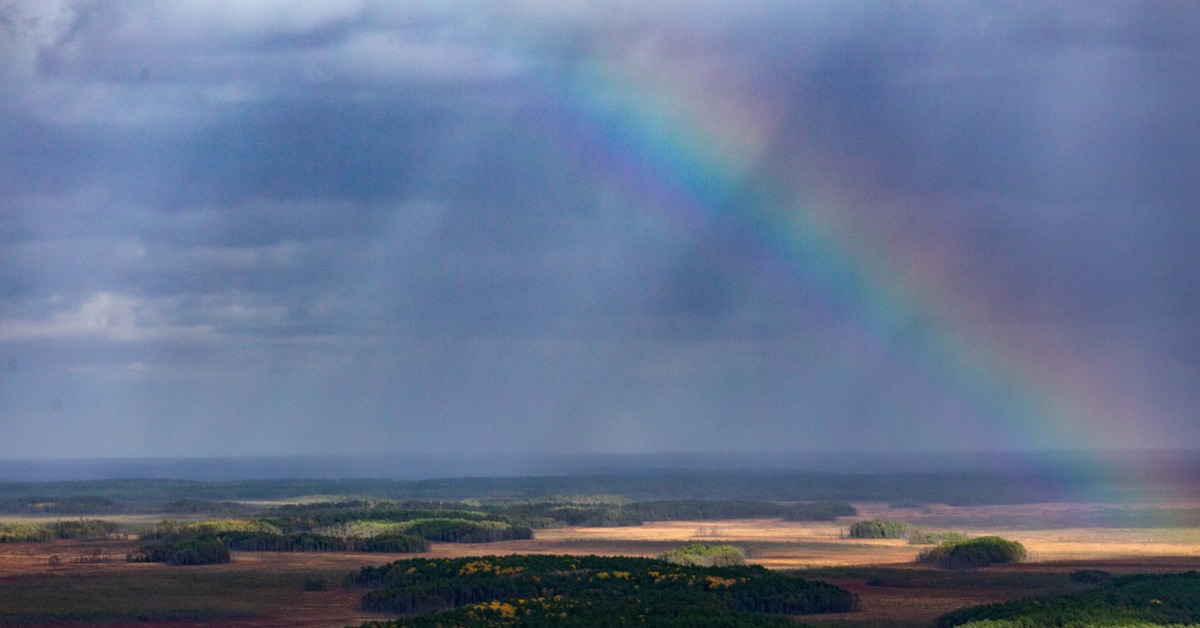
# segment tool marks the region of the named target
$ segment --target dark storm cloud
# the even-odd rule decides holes
[[[752,3],[615,2],[591,4],[531,2],[4,3],[0,8],[0,308],[0,357],[26,366],[0,379],[0,441],[32,454],[152,453],[153,435],[180,433],[167,453],[378,451],[394,440],[431,447],[456,440],[469,448],[604,450],[806,447],[977,446],[986,432],[955,435],[942,429],[972,401],[913,374],[899,343],[863,336],[850,313],[772,267],[770,253],[736,214],[754,195],[730,196],[718,221],[692,228],[633,199],[571,135],[584,126],[562,89],[590,70],[645,57],[704,72],[781,112],[757,171],[786,182],[815,158],[862,167],[837,183],[912,201],[859,212],[857,232],[878,235],[887,255],[887,234],[898,231],[945,243],[961,257],[946,291],[975,306],[970,324],[1031,327],[1060,338],[1073,352],[1124,367],[1171,415],[1173,433],[1184,433],[1182,409],[1195,399],[1200,220],[1194,218],[1200,160],[1198,11],[1185,4],[1097,3]],[[44,437],[23,423],[51,416],[43,398],[60,398],[77,418]],[[959,303],[932,303],[927,317],[961,324]],[[119,426],[95,443],[63,433],[87,433],[108,421]],[[913,432],[949,434],[936,443],[914,441]],[[237,446],[211,435],[237,434]]]
[[[1184,105],[1200,88],[1196,74],[1186,69],[1198,49],[1185,24],[1195,24],[1195,13],[1175,4],[1158,11],[1146,5],[1103,5],[1090,11],[1064,11],[1059,7],[1043,5],[988,11],[944,11],[934,5],[920,5],[912,12],[878,10],[877,21],[818,49],[807,72],[794,85],[793,97],[829,125],[822,133],[852,152],[881,151],[891,158],[898,184],[1022,195],[1021,200],[1113,204],[1196,197],[1195,179],[1186,174],[1200,126]]]

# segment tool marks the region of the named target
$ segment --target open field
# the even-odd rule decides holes
[[[344,575],[360,567],[394,560],[402,556],[339,553],[238,553],[231,564],[180,568],[154,563],[125,563],[124,554],[138,544],[124,541],[53,541],[44,543],[0,543],[0,625],[102,625],[110,628],[124,626],[240,626],[244,627],[341,626],[382,617],[356,610],[362,591],[340,587]],[[324,591],[304,591],[305,581],[322,578],[329,586]],[[79,558],[93,560],[99,550],[101,562],[75,562]],[[60,558],[58,565],[50,564],[52,555]]]
[[[1200,527],[1056,527],[1100,514],[1112,507],[1083,504],[893,508],[877,503],[860,503],[858,517],[831,522],[788,522],[776,519],[654,522],[632,527],[574,527],[538,530],[533,539],[473,544],[436,542],[424,556],[439,557],[521,553],[554,553],[653,556],[666,549],[698,541],[735,544],[752,549],[749,562],[777,569],[801,570],[803,576],[828,580],[861,595],[861,610],[848,614],[806,617],[805,621],[833,625],[924,625],[938,615],[959,607],[1040,594],[1072,591],[1069,574],[1078,569],[1101,569],[1115,573],[1172,572],[1200,569]],[[359,568],[413,556],[400,554],[235,552],[231,564],[193,567],[124,562],[125,553],[138,545],[130,540],[86,541],[67,540],[38,543],[0,543],[0,623],[30,625],[30,621],[102,621],[111,626],[344,626],[373,617],[356,609],[361,590],[341,588],[343,576]],[[850,539],[843,536],[852,520],[876,517],[905,520],[920,526],[957,529],[972,535],[996,534],[1021,542],[1028,548],[1031,562],[972,572],[945,572],[912,563],[921,548],[899,540]],[[328,584],[324,591],[303,591],[304,583],[317,577]],[[1175,503],[1162,508],[1186,513],[1193,505]],[[987,520],[1010,524],[985,527]]]
[[[542,551],[545,546],[568,547],[575,553],[611,553],[649,555],[675,544],[700,541],[741,544],[758,548],[759,556],[749,561],[772,568],[794,569],[819,566],[910,563],[922,548],[897,539],[843,539],[850,518],[833,522],[789,522],[767,519],[750,520],[653,522],[630,528],[569,528],[538,531],[537,538],[520,551]],[[1085,504],[1050,504],[962,507],[941,506],[892,509],[884,504],[856,504],[860,515],[854,519],[886,518],[907,521],[921,527],[959,530],[973,536],[996,534],[1024,543],[1033,562],[1135,558],[1179,557],[1194,558],[1200,566],[1200,519],[1191,527],[1107,527],[1063,526],[1055,524],[1083,519],[1089,514],[1110,507]],[[1191,505],[1177,506],[1177,510],[1192,509]],[[985,526],[988,519],[1001,523]]]

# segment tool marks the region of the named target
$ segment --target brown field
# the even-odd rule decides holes
[[[93,576],[135,584],[168,574],[235,575],[251,578],[292,574],[292,580],[245,587],[243,600],[199,599],[207,608],[226,609],[248,616],[215,620],[142,622],[106,625],[199,627],[206,626],[279,627],[288,626],[343,626],[374,618],[355,609],[361,592],[337,586],[343,576],[365,565],[376,565],[413,555],[336,553],[234,553],[234,562],[228,565],[189,567],[124,563],[124,556],[137,542],[115,541],[0,544],[0,592],[8,585],[42,577],[66,584]],[[438,557],[520,553],[560,553],[650,556],[680,544],[703,541],[735,544],[753,549],[751,563],[782,569],[876,565],[915,570],[928,569],[911,562],[922,548],[899,540],[861,540],[842,538],[851,519],[835,522],[792,522],[764,520],[655,522],[636,527],[585,528],[578,527],[537,531],[534,540],[476,544],[435,543],[427,556]],[[986,569],[987,574],[1067,572],[1083,568],[1103,569],[1116,573],[1200,570],[1200,527],[1060,527],[1074,520],[1085,520],[1098,506],[1082,504],[1052,504],[956,508],[940,506],[893,510],[882,504],[858,504],[861,519],[877,517],[905,520],[921,526],[956,529],[972,535],[996,534],[1022,542],[1029,549],[1030,563]],[[920,625],[953,608],[1029,595],[1028,591],[962,584],[951,587],[870,586],[862,579],[830,579],[860,594],[862,609],[852,614],[806,617],[806,621],[867,625]],[[317,574],[334,584],[326,591],[301,592],[300,577]],[[75,559],[98,553],[112,562],[80,563]],[[982,524],[990,520],[1009,525],[990,527]],[[50,556],[59,556],[58,565],[51,565]],[[6,611],[0,594],[0,612]]]

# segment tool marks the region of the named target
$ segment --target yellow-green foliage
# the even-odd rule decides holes
[[[509,529],[510,525],[502,521],[484,520],[471,520],[456,518],[422,518],[399,523],[396,531],[401,532],[406,532],[413,528],[418,528],[429,525],[469,525],[483,529],[500,530]]]
[[[354,538],[363,539],[386,535],[402,534],[408,526],[408,522],[395,522],[356,520],[313,529],[313,533],[317,534],[347,539]]]
[[[13,522],[0,524],[0,542],[15,542],[46,541],[53,537],[51,531],[45,525],[26,523]]]
[[[457,571],[460,576],[479,573],[501,575],[520,573],[524,571],[525,567],[520,565],[508,567],[503,567],[490,561],[485,558],[480,559],[467,562]]]
[[[677,565],[707,567],[741,565],[745,564],[745,555],[742,549],[733,545],[721,544],[692,544],[663,552],[657,558]]]
[[[57,520],[45,523],[15,522],[0,524],[0,542],[37,542],[55,539],[103,539],[117,532],[119,526],[113,522],[96,519],[81,519]]]
[[[214,520],[191,522],[181,522],[169,520],[164,520],[155,526],[146,536],[157,538],[168,538],[210,536],[225,532],[263,532],[275,534],[280,534],[281,530],[276,526],[262,521],[236,520]]]

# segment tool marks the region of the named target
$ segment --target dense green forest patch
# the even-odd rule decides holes
[[[910,545],[935,545],[950,542],[957,543],[968,540],[967,536],[960,532],[949,530],[930,530],[919,528],[906,522],[880,519],[857,521],[848,528],[847,537],[857,539],[906,539]]]
[[[330,536],[304,532],[285,534],[277,534],[266,532],[225,532],[215,536],[231,550],[267,552],[353,552],[376,553],[418,553],[428,551],[430,542],[420,536],[399,534],[379,535],[363,538]]]
[[[746,557],[744,550],[736,546],[724,544],[691,544],[665,551],[656,557],[661,560],[678,565],[708,567],[745,565]]]
[[[788,576],[756,566],[690,567],[653,559],[616,557],[549,555],[514,555],[450,559],[408,559],[377,567],[365,567],[352,579],[355,585],[374,588],[362,598],[362,610],[413,616],[391,625],[430,625],[480,626],[516,623],[523,625],[618,625],[628,623],[667,625],[681,618],[706,619],[702,625],[761,625],[772,620],[769,616],[852,611],[858,606],[855,594],[830,584]]]
[[[1026,550],[1021,543],[994,536],[986,536],[962,541],[947,541],[918,555],[917,562],[932,564],[947,569],[968,569],[981,568],[996,564],[1020,562],[1026,558]]]
[[[222,540],[214,537],[203,537],[192,539],[147,545],[127,556],[127,562],[156,562],[179,566],[219,564],[228,563],[231,559],[228,547]]]
[[[956,610],[941,617],[934,624],[940,628],[955,626],[1008,626],[1020,628],[1039,626],[1114,626],[1195,624],[1200,622],[1200,573],[1193,571],[1180,574],[1143,574],[1117,577],[1082,592],[1051,597],[1029,598]]]
[[[864,539],[905,539],[917,529],[911,524],[899,521],[875,519],[855,522],[849,527],[848,534],[849,538]]]

